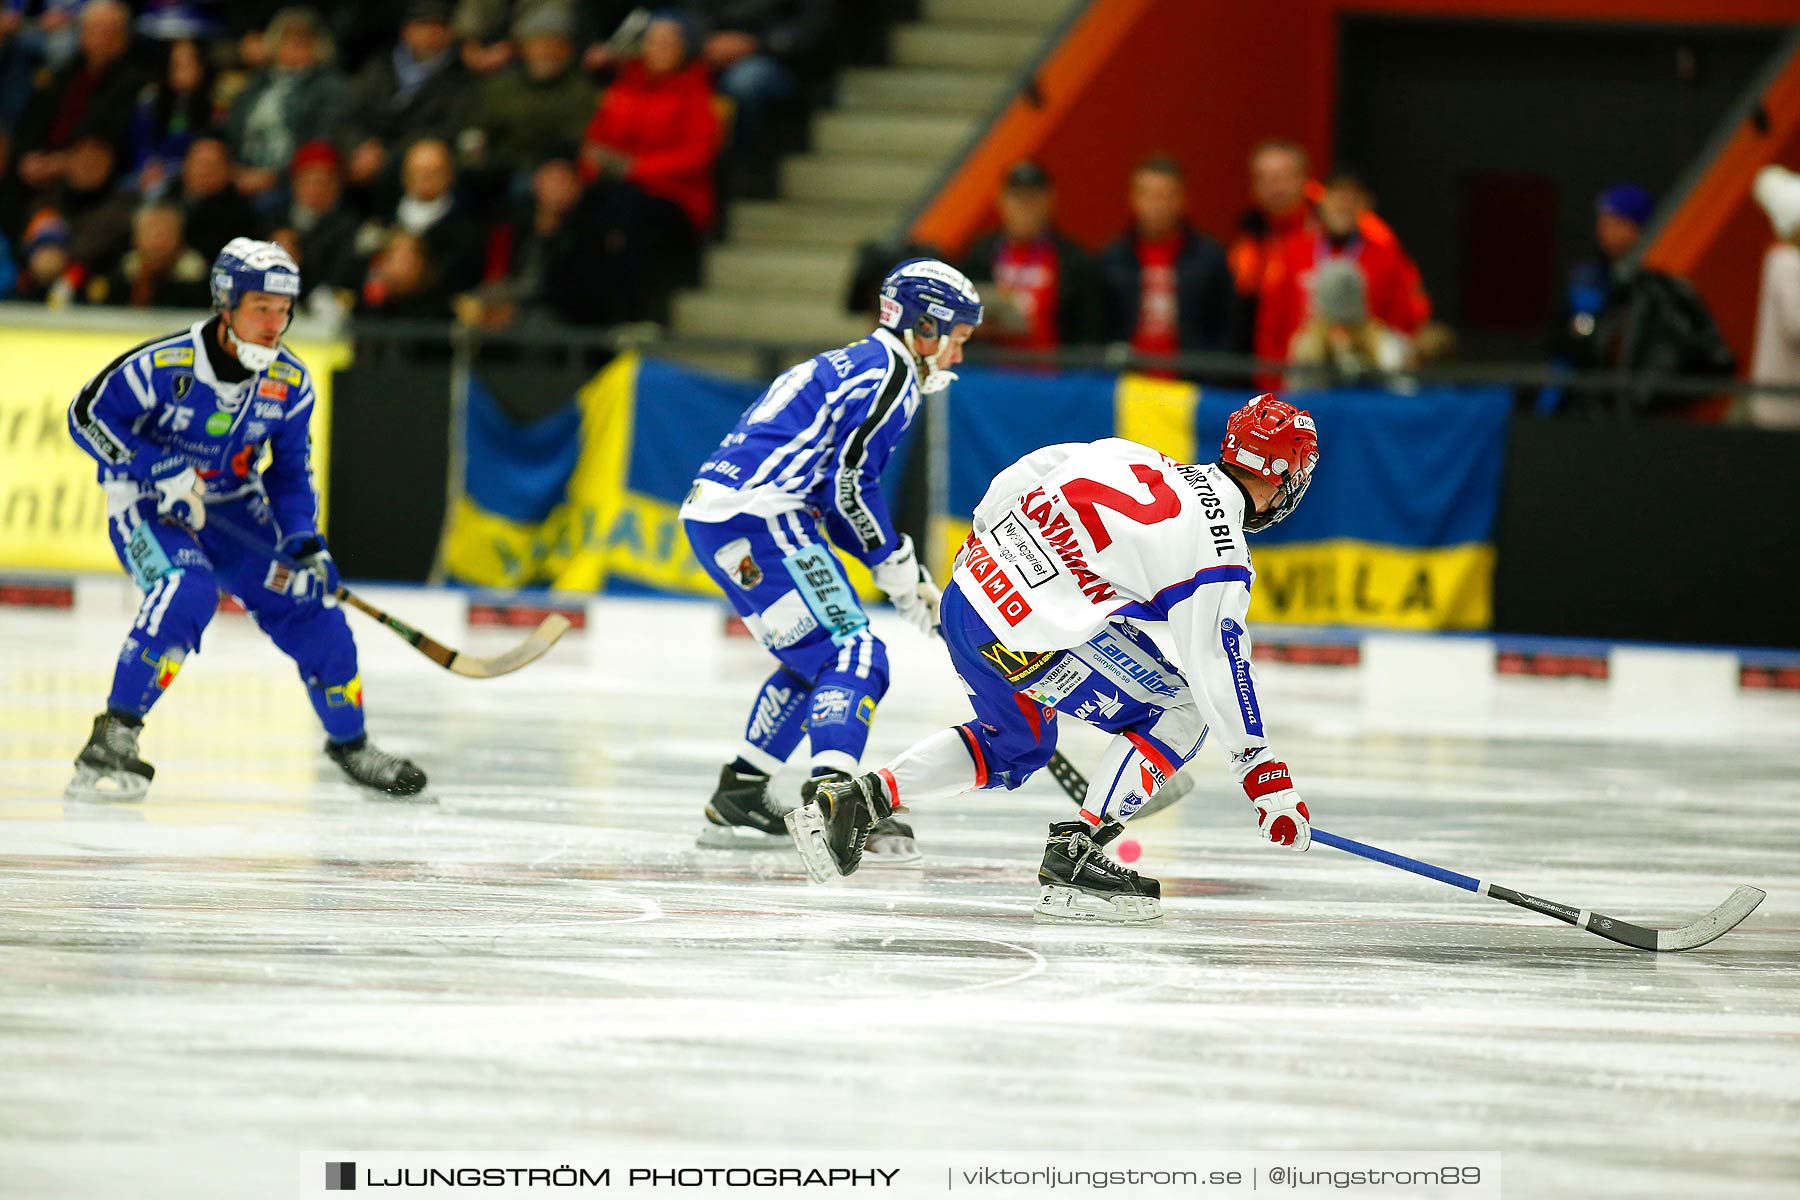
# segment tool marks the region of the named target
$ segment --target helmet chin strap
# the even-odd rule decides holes
[[[930,395],[942,391],[958,378],[957,374],[949,369],[947,363],[943,362],[952,347],[951,339],[947,336],[940,337],[938,351],[928,358],[920,354],[916,346],[914,330],[904,330],[902,336],[908,348],[922,366],[928,366],[929,370],[924,372],[918,388],[922,395]]]
[[[280,347],[279,339],[274,348],[243,340],[236,334],[228,313],[222,313],[223,323],[227,341],[241,364],[253,373],[261,373],[276,361]]]

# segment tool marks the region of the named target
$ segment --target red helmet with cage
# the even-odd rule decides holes
[[[1273,503],[1262,513],[1245,513],[1245,532],[1257,532],[1283,519],[1298,503],[1308,487],[1319,456],[1317,430],[1310,413],[1299,410],[1269,392],[1255,397],[1229,417],[1220,459],[1278,485]]]

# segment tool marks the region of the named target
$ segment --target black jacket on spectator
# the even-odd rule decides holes
[[[833,0],[691,0],[685,7],[702,15],[711,30],[745,32],[757,37],[762,52],[791,65],[813,59],[828,49],[826,39],[832,30],[835,18]]]
[[[356,248],[361,219],[341,203],[337,207],[319,216],[309,228],[302,230],[290,211],[282,214],[268,226],[266,234],[284,228],[295,229],[300,255],[303,295],[310,295],[318,286],[355,290],[363,278],[368,265]]]
[[[173,198],[182,206],[185,216],[186,241],[210,263],[227,242],[236,237],[247,236],[263,224],[251,206],[234,188],[227,187],[207,197],[196,199],[179,193]]]
[[[1614,278],[1602,309],[1594,316],[1591,333],[1577,334],[1568,320],[1561,321],[1562,338],[1558,357],[1578,370],[1623,370],[1655,374],[1697,376],[1729,376],[1736,370],[1736,356],[1724,340],[1706,304],[1690,284],[1675,275],[1639,267]],[[1623,394],[1571,391],[1567,406],[1576,409],[1644,409],[1679,410],[1698,398],[1691,395],[1646,393],[1640,389],[1629,389]]]
[[[86,94],[85,102],[72,90],[86,68],[85,60],[79,56],[33,90],[14,134],[10,158],[15,162],[29,152],[62,150],[81,132],[92,131],[102,135],[122,153],[138,94],[146,81],[128,54],[111,65]]]
[[[1215,239],[1191,227],[1184,227],[1184,241],[1176,260],[1179,346],[1183,351],[1219,351],[1231,349],[1235,343],[1235,289],[1223,248]],[[1105,342],[1131,342],[1138,326],[1141,296],[1137,233],[1132,230],[1099,253],[1096,264],[1102,283],[1104,309],[1102,335]]]
[[[454,146],[459,133],[471,123],[477,90],[476,82],[451,49],[448,63],[432,75],[402,102],[397,102],[398,81],[391,52],[373,54],[351,81],[336,140],[348,151],[371,138],[381,141],[391,155],[399,156],[412,141],[432,136]],[[580,131],[574,129],[569,136],[578,136]]]
[[[1073,345],[1102,341],[1103,309],[1099,278],[1089,254],[1061,232],[1053,230],[1049,235],[1056,251],[1058,278],[1057,326],[1061,345]],[[997,259],[1006,236],[998,231],[977,241],[969,251],[962,271],[978,284],[994,280]]]
[[[472,288],[480,281],[485,266],[486,236],[485,226],[459,201],[447,214],[418,232],[425,242],[432,265],[447,296]]]

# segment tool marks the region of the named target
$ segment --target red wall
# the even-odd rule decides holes
[[[992,222],[991,202],[1007,165],[1021,157],[1038,157],[1059,183],[1059,220],[1078,239],[1095,245],[1120,233],[1126,221],[1125,190],[1132,164],[1148,153],[1166,150],[1188,170],[1191,214],[1198,225],[1224,240],[1248,201],[1245,159],[1254,143],[1269,135],[1291,137],[1309,148],[1320,171],[1328,167],[1336,90],[1337,26],[1344,14],[1381,14],[1444,18],[1779,24],[1800,16],[1795,0],[1286,0],[1252,5],[1239,0],[1096,0],[1040,74],[1041,108],[1017,100],[913,229],[915,237],[956,253]]]

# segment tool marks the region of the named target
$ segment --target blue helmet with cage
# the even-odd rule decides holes
[[[298,265],[288,252],[276,243],[239,237],[227,242],[214,261],[210,275],[211,297],[215,311],[227,314],[237,309],[246,294],[256,292],[288,297],[297,303],[301,288],[301,277]],[[253,371],[265,370],[275,360],[279,347],[267,347],[241,340],[227,321],[227,336],[240,361]]]
[[[941,390],[957,377],[940,361],[952,351],[948,335],[956,325],[979,326],[983,318],[983,304],[974,286],[966,276],[942,261],[929,258],[913,258],[900,263],[884,278],[879,295],[879,325],[899,335],[921,364],[921,391],[928,394]],[[921,356],[914,343],[915,337],[942,338],[936,352],[928,359]]]

